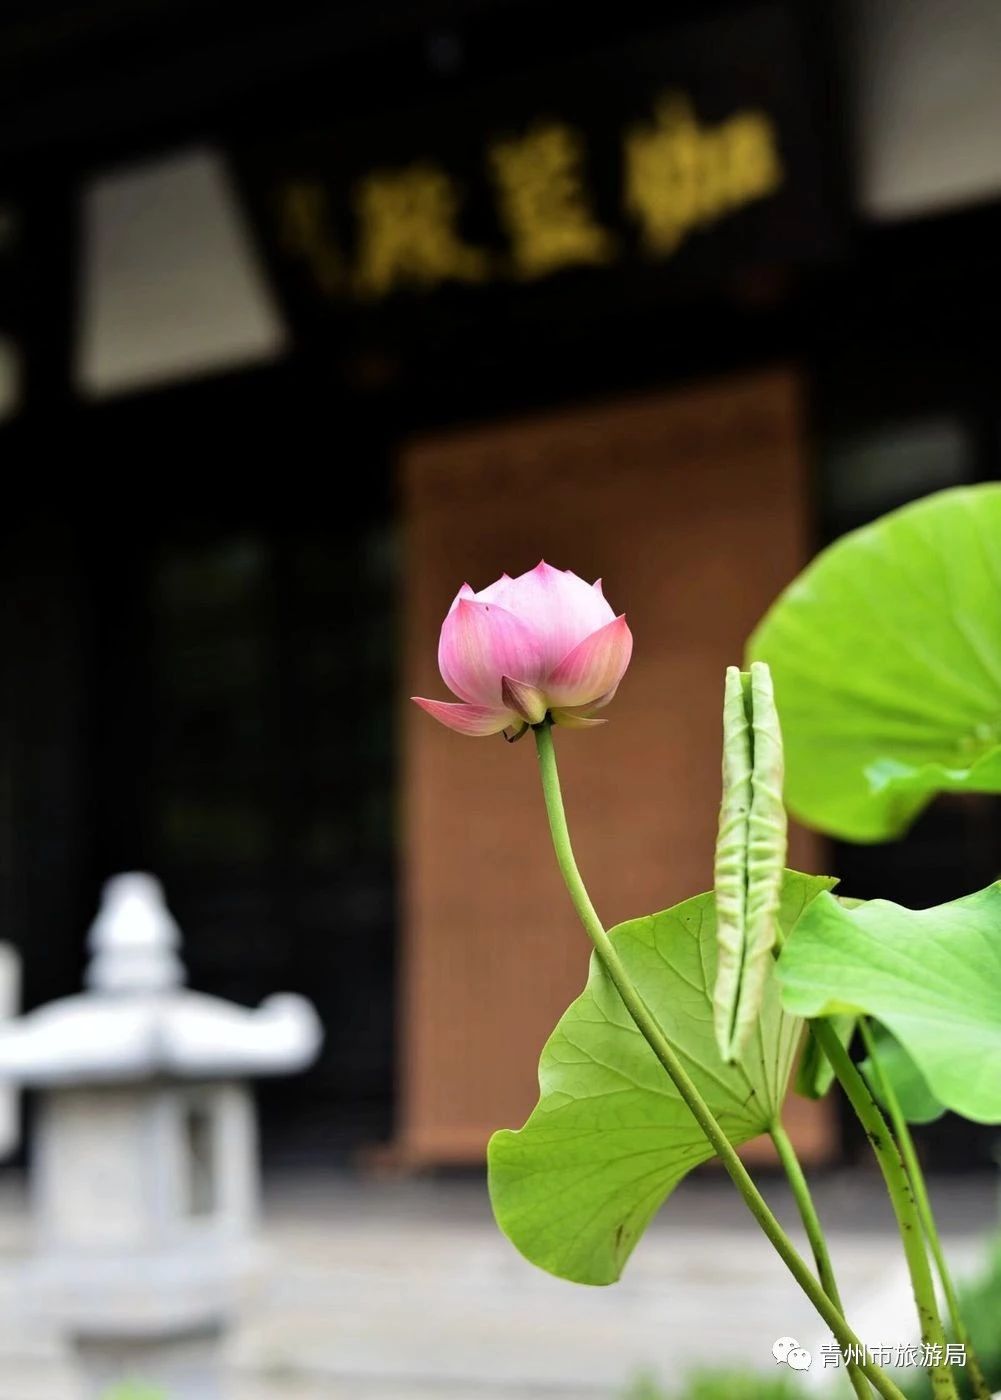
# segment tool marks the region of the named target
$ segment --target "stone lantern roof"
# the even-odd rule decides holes
[[[311,1063],[322,1040],[322,1027],[311,1003],[298,995],[277,993],[253,1010],[184,988],[185,971],[179,955],[180,932],[165,903],[161,884],[149,874],[132,873],[113,877],[103,888],[101,908],[88,936],[91,959],[86,976],[87,991],[48,1004],[16,1020],[0,1022],[0,1079],[30,1087],[125,1082],[157,1078],[190,1079],[232,1079],[292,1072]]]

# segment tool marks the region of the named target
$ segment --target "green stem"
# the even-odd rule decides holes
[[[924,1341],[939,1350],[939,1355],[944,1359],[946,1343],[914,1194],[900,1153],[880,1110],[862,1076],[830,1023],[822,1019],[809,1021],[810,1031],[827,1058],[864,1128],[883,1174],[900,1232]],[[929,1367],[934,1400],[959,1400],[951,1369],[942,1361]]]
[[[814,1258],[820,1282],[826,1294],[843,1316],[844,1310],[822,1226],[802,1167],[791,1141],[781,1122],[776,1122],[769,1132],[791,1188]],[[848,1365],[849,1378],[859,1400],[870,1400],[871,1391],[858,1365],[851,1361]]]
[[[935,1264],[947,1305],[954,1335],[964,1347],[971,1388],[977,1400],[991,1400],[991,1390],[985,1379],[970,1337],[961,1317],[957,1294],[947,1263],[931,1205],[923,1172],[910,1129],[891,1081],[884,1074],[880,1061],[877,1043],[867,1018],[859,1017],[859,1030],[868,1055],[877,1092],[888,1112],[900,1151],[910,1180],[921,1225]]]
[[[859,1348],[858,1354],[866,1355],[861,1343],[794,1247],[747,1172],[743,1164],[654,1017],[634,987],[588,895],[574,858],[562,798],[549,719],[534,728],[542,786],[557,862],[576,911],[595,948],[604,969],[636,1025],[700,1126],[760,1227],[844,1350]],[[884,1400],[905,1400],[900,1389],[869,1359],[861,1367]]]

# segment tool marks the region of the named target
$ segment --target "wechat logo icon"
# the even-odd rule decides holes
[[[796,1339],[791,1337],[781,1337],[774,1342],[772,1349],[772,1354],[776,1364],[786,1364],[792,1369],[798,1371],[807,1371],[812,1364],[812,1356],[809,1351],[801,1347]]]

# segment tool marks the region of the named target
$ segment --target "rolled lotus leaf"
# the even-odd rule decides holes
[[[717,913],[718,969],[714,992],[714,1028],[722,1059],[731,1064],[745,1045],[760,1010],[768,964],[778,935],[777,915],[787,844],[787,823],[782,797],[783,766],[782,743],[769,667],[757,661],[746,674],[731,666],[726,673],[723,714],[723,787],[715,863],[715,889]]]

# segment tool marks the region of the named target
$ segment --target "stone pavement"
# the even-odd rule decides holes
[[[333,1174],[273,1180],[264,1205],[267,1260],[231,1349],[232,1400],[618,1400],[632,1379],[647,1372],[683,1396],[682,1379],[693,1367],[743,1365],[772,1369],[771,1344],[779,1335],[793,1335],[818,1356],[824,1332],[726,1181],[706,1172],[683,1184],[637,1250],[621,1282],[612,1288],[582,1288],[550,1278],[527,1264],[494,1230],[481,1177],[368,1180]],[[873,1345],[912,1339],[912,1309],[895,1235],[879,1182],[867,1169],[820,1178],[815,1194],[829,1230],[840,1284],[856,1329]],[[21,1183],[9,1173],[0,1180],[0,1400],[75,1400],[73,1381],[56,1340],[19,1311],[17,1267],[26,1239]],[[959,1274],[977,1267],[983,1231],[997,1221],[996,1183],[984,1178],[956,1178],[932,1184],[951,1258]],[[764,1188],[785,1224],[795,1219],[786,1191],[772,1178]],[[810,1386],[828,1389],[833,1376],[814,1365]]]

